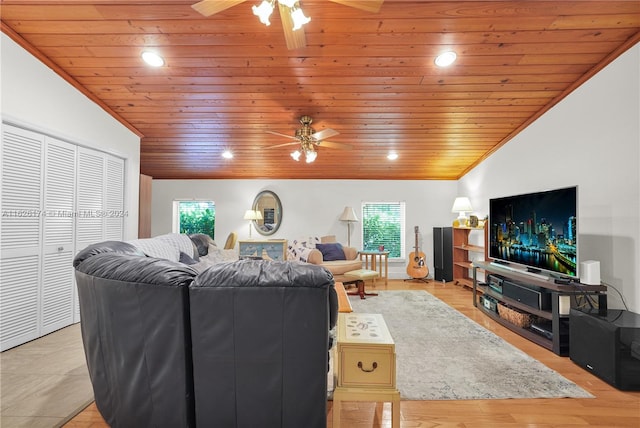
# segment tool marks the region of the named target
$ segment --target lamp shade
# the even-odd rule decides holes
[[[261,216],[259,212],[252,210],[246,210],[246,211],[243,218],[246,220],[256,220],[261,218]],[[260,215],[260,217],[257,216]]]
[[[358,219],[354,210],[352,207],[346,206],[348,207],[345,207],[343,212],[338,220],[351,222],[352,221],[358,221]]]
[[[468,197],[457,197],[454,202],[452,209],[452,212],[455,213],[465,212],[469,212],[473,211],[470,201]]]

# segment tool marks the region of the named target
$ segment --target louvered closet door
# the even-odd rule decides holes
[[[74,319],[74,273],[72,265],[74,253],[74,231],[76,146],[47,137],[46,141],[44,205],[43,266],[42,297],[41,317],[42,323],[42,335],[46,334],[73,323]]]
[[[42,216],[42,183],[43,147],[44,139],[42,135],[3,124],[2,129],[2,147],[0,155],[2,168],[1,207],[2,211],[1,224],[0,255],[2,268],[0,270],[0,296],[2,307],[0,318],[0,350],[4,350],[40,336],[39,335],[40,276]]]
[[[106,159],[105,198],[105,240],[123,240],[124,218],[127,214],[124,210],[124,160],[122,159],[107,155]]]
[[[76,205],[77,210],[76,223],[76,251],[80,251],[90,244],[103,241],[104,220],[103,211],[105,165],[103,153],[88,149],[79,147],[77,157],[77,188]]]

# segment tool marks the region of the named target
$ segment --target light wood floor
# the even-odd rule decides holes
[[[390,280],[388,286],[378,283],[375,288],[379,290],[422,289],[426,290],[528,354],[582,387],[597,398],[591,399],[535,399],[440,401],[401,401],[401,427],[490,427],[494,428],[513,427],[630,427],[640,428],[640,392],[625,392],[617,390],[576,365],[567,357],[561,357],[523,338],[492,321],[472,305],[471,291],[449,283],[436,283],[407,282],[400,280]],[[342,426],[348,428],[391,427],[390,405],[386,403],[354,403],[344,403],[341,414]],[[64,427],[108,427],[92,404],[68,423]],[[332,427],[332,403],[328,403],[327,426]]]

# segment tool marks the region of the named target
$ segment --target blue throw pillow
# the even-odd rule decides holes
[[[347,260],[341,244],[339,243],[328,243],[326,244],[316,244],[316,248],[322,253],[323,257],[323,261]]]

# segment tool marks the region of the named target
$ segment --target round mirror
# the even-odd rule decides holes
[[[270,191],[262,191],[255,198],[252,209],[260,212],[263,219],[253,220],[256,231],[260,234],[265,236],[274,234],[278,229],[282,220],[282,206],[280,200],[276,194]]]

